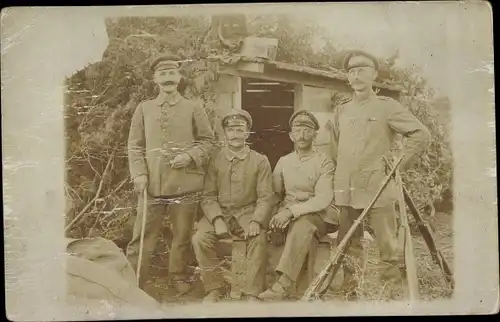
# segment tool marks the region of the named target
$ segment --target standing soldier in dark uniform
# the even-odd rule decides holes
[[[344,67],[348,74],[348,80],[355,93],[352,100],[340,106],[335,110],[333,128],[336,168],[334,184],[335,188],[335,204],[340,206],[340,223],[338,241],[342,240],[354,222],[373,197],[386,174],[383,156],[389,156],[390,149],[397,132],[407,139],[403,152],[405,157],[401,165],[402,170],[407,167],[411,159],[425,148],[430,138],[430,134],[426,127],[408,110],[395,100],[390,98],[376,95],[371,87],[378,74],[378,61],[371,55],[361,51],[353,51],[345,58]],[[397,240],[395,203],[397,198],[394,182],[392,180],[368,214],[369,223],[375,234],[381,261],[385,264],[381,274],[382,281],[400,280],[401,276],[398,266],[400,258]],[[348,253],[354,261],[347,260],[344,264],[344,278],[343,289],[349,299],[356,298],[355,290],[358,284],[355,274],[356,266],[360,264],[363,252],[361,241],[364,229],[360,226],[352,239]]]
[[[188,279],[187,262],[191,246],[191,236],[198,205],[197,200],[198,194],[202,191],[205,172],[204,168],[212,150],[214,135],[207,116],[203,107],[193,101],[184,98],[176,89],[181,79],[179,58],[175,56],[159,56],[150,66],[154,81],[159,86],[159,94],[155,99],[142,102],[137,107],[132,119],[128,142],[129,164],[131,176],[136,190],[140,192],[137,215],[132,239],[127,248],[127,256],[137,273],[138,258],[143,211],[143,192],[146,188],[149,196],[144,241],[144,255],[142,260],[140,286],[142,289],[146,279],[152,253],[159,238],[164,218],[168,216],[172,225],[173,238],[169,258],[169,274],[176,290],[182,294],[192,290]]]
[[[233,110],[222,117],[222,125],[226,139],[227,145],[217,152],[209,163],[204,192],[201,204],[204,216],[197,224],[197,230],[192,240],[195,252],[199,265],[202,270],[202,277],[207,294],[204,301],[209,302],[217,301],[224,295],[225,285],[221,271],[216,268],[221,264],[217,257],[217,251],[219,239],[234,236],[248,239],[246,281],[242,292],[247,299],[251,300],[256,299],[257,295],[265,289],[265,278],[267,258],[266,247],[267,243],[266,232],[270,218],[273,194],[272,185],[272,173],[270,164],[266,156],[260,154],[250,149],[245,143],[252,125],[252,120],[250,114],[243,110]]]
[[[280,276],[277,282],[258,296],[263,300],[283,300],[288,298],[295,287],[298,279],[306,264],[306,260],[309,250],[327,231],[327,225],[325,221],[327,214],[326,210],[332,202],[334,197],[333,180],[335,168],[333,161],[321,152],[313,149],[313,143],[320,125],[314,115],[303,110],[294,113],[290,119],[291,132],[290,137],[294,144],[295,151],[281,158],[276,165],[273,175],[273,186],[275,194],[275,202],[279,207],[277,213],[270,221],[270,228],[283,230],[287,228],[285,243],[276,271]]]

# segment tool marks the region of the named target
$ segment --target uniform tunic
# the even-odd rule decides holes
[[[166,101],[165,96],[161,94],[155,99],[140,103],[136,109],[132,119],[129,135],[128,147],[129,151],[129,166],[132,179],[140,175],[148,175],[149,179],[148,193],[154,196],[173,196],[199,191],[203,188],[204,166],[212,151],[214,136],[209,120],[203,108],[199,103],[184,98],[178,93],[172,102]],[[189,154],[194,161],[187,167],[179,169],[173,169],[169,163],[179,154],[184,152]]]
[[[247,147],[239,154],[234,154],[226,147],[218,152],[209,163],[207,175],[205,179],[205,186],[201,206],[207,219],[212,222],[216,217],[242,210],[248,207],[252,208],[253,215],[252,220],[259,222],[265,228],[270,218],[271,204],[273,196],[272,183],[272,174],[270,165],[267,157],[254,151]]]
[[[334,156],[337,166],[335,176],[335,204],[341,206],[350,206],[357,209],[365,208],[374,196],[386,174],[383,156],[387,157],[397,132],[406,138],[403,163],[424,148],[429,141],[430,133],[422,123],[408,110],[395,100],[387,97],[373,95],[367,101],[360,103],[355,99],[340,106],[335,110],[333,118]],[[395,187],[392,180],[373,207],[386,206],[396,201]]]
[[[295,218],[308,213],[320,213],[325,221],[327,214],[326,209],[332,202],[334,195],[333,178],[335,169],[333,161],[320,151],[314,150],[311,154],[303,156],[299,156],[295,151],[281,158],[276,165],[273,175],[273,182],[276,201],[280,203],[282,207],[289,208]]]

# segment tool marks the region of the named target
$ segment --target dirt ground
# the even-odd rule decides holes
[[[417,266],[417,272],[420,286],[419,290],[421,299],[428,300],[451,297],[452,291],[446,283],[439,267],[432,259],[429,251],[421,235],[417,231],[413,236],[413,243]],[[366,244],[367,259],[358,292],[359,300],[372,301],[399,299],[403,298],[403,290],[401,285],[385,285],[379,281],[377,268],[378,262],[378,252],[375,242],[371,241]],[[179,296],[167,283],[167,272],[161,264],[157,263],[156,268],[152,272],[152,279],[145,291],[151,295],[164,305],[201,301],[204,295],[203,285],[198,275],[194,284],[194,289],[187,295]],[[452,269],[454,265],[452,216],[444,213],[437,213],[430,223],[434,227],[433,234],[438,248],[443,254],[446,260]],[[326,295],[324,300],[342,300],[339,290],[334,285]]]

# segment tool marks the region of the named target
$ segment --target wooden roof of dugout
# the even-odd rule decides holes
[[[347,73],[342,70],[334,68],[330,68],[330,70],[323,70],[311,67],[293,64],[261,58],[256,58],[246,57],[242,56],[239,61],[250,63],[260,63],[264,65],[266,69],[265,71],[261,72],[263,74],[273,70],[277,70],[300,73],[324,78],[330,80],[335,80],[347,83]],[[398,84],[388,81],[383,82],[374,82],[375,87],[393,92],[397,92],[399,93],[404,92],[404,88]]]

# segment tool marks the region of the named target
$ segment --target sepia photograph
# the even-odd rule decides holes
[[[5,8],[2,15],[2,49],[2,104],[4,191],[4,219],[7,316],[14,321],[37,320],[43,305],[51,307],[44,316],[50,320],[113,319],[232,316],[384,315],[481,314],[498,312],[499,296],[493,72],[493,42],[491,9],[485,1],[420,3],[386,2],[379,3],[184,5],[113,7]],[[38,30],[55,43],[45,43],[39,54],[47,54],[38,73],[23,68],[24,53],[40,46],[36,36],[26,36]],[[16,105],[35,90],[23,93],[21,88],[30,84],[54,100],[30,98],[24,117]],[[29,190],[40,190],[40,197],[22,197]],[[33,155],[17,146],[33,145]],[[460,23],[465,16],[472,21],[469,27]],[[19,78],[31,75],[23,86]],[[31,304],[30,313],[20,309]]]

